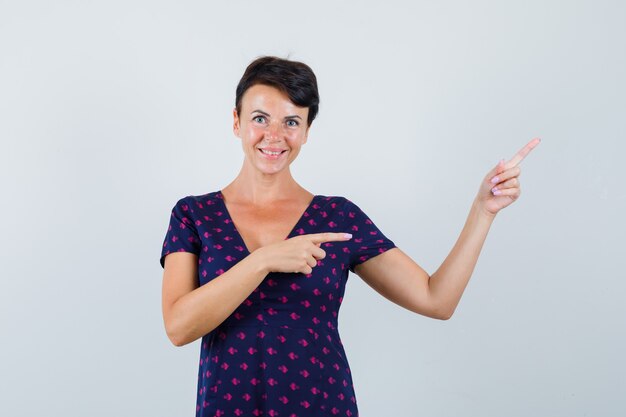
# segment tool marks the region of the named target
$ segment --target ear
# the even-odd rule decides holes
[[[235,136],[240,137],[240,133],[239,135],[240,129],[240,123],[238,114],[236,108],[233,108],[233,131],[235,135]]]

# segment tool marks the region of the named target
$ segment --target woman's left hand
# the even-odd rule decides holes
[[[501,210],[517,200],[520,195],[520,190],[519,177],[521,170],[519,165],[524,158],[540,143],[541,139],[535,138],[527,144],[509,161],[505,163],[502,159],[496,167],[489,172],[483,181],[475,201],[483,212],[490,216],[494,216]]]

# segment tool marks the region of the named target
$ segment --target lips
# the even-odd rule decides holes
[[[269,156],[274,156],[276,157],[282,155],[282,153],[286,152],[286,150],[274,148],[258,148],[260,152],[264,155]],[[266,153],[269,152],[273,152],[270,154],[271,153]],[[265,152],[263,151],[267,151],[267,152]]]
[[[259,148],[257,149],[273,152],[282,152],[286,151],[286,149],[274,148],[267,147],[265,148]]]

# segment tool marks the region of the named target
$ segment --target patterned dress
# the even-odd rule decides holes
[[[324,232],[347,232],[353,234],[349,241],[325,242],[320,246],[327,254],[309,274],[271,272],[233,313],[215,329],[202,337],[199,364],[196,416],[284,417],[359,416],[349,364],[338,331],[338,315],[349,273],[357,265],[395,246],[356,205],[344,197],[315,195],[309,205],[287,237]],[[169,226],[163,243],[160,261],[162,267],[168,253],[184,251],[198,255],[198,286],[223,273],[250,254],[242,238],[237,231],[225,205],[221,190],[206,194],[181,198],[172,209]]]

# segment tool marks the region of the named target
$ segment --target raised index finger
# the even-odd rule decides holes
[[[314,244],[318,244],[329,241],[342,241],[349,240],[352,236],[349,234],[341,232],[322,232],[324,233],[309,234],[308,236]]]
[[[511,160],[506,163],[506,169],[511,168],[518,165],[530,152],[533,149],[541,142],[541,138],[534,138],[521,149],[515,155]]]

